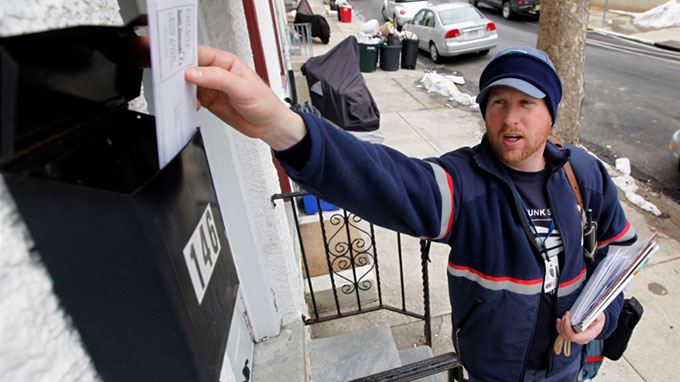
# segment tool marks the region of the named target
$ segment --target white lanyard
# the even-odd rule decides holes
[[[536,235],[536,240],[540,248],[545,267],[545,274],[543,286],[545,293],[554,293],[557,288],[557,283],[559,276],[559,265],[558,256],[554,255],[551,257],[545,245],[548,238],[554,230],[555,226],[554,219],[551,219],[549,230],[545,237],[541,240],[540,236],[531,216],[528,216],[532,226]]]

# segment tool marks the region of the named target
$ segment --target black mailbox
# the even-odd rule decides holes
[[[34,250],[50,273],[57,296],[78,331],[97,371],[105,381],[217,381],[221,370],[238,287],[237,276],[213,186],[200,131],[166,167],[159,172],[154,117],[127,110],[127,101],[139,95],[142,70],[125,66],[125,41],[134,35],[132,28],[91,26],[66,29],[0,39],[2,62],[2,141],[0,147],[0,171],[34,242]]]

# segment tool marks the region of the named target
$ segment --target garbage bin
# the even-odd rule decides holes
[[[380,47],[380,68],[385,71],[398,71],[400,64],[401,45],[391,45],[382,44]]]
[[[361,72],[374,72],[376,69],[378,58],[379,44],[359,43],[360,59],[360,68]]]
[[[135,35],[132,27],[82,26],[0,39],[0,60],[3,64],[3,117],[1,136],[8,139],[0,146],[0,172],[34,243],[32,250],[49,273],[55,292],[102,380],[118,381],[145,380],[219,380],[238,289],[238,279],[213,185],[201,134],[199,129],[188,144],[163,168],[159,169],[154,116],[127,110],[127,102],[139,95],[143,70],[119,64],[125,61],[124,40]]]
[[[352,15],[352,7],[343,5],[344,6],[339,7],[340,17],[340,21],[344,23],[351,23]]]
[[[404,39],[402,43],[401,60],[401,68],[408,69],[415,69],[417,59],[418,51],[418,45],[419,41],[410,39]]]

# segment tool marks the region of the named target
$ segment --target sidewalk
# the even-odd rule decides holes
[[[386,72],[378,68],[374,73],[362,73],[381,113],[381,130],[385,137],[385,144],[400,150],[410,156],[421,157],[437,156],[462,146],[471,146],[478,143],[484,131],[484,125],[478,110],[449,103],[445,96],[427,93],[418,83],[425,73],[420,69]],[[660,232],[660,251],[634,280],[628,290],[627,296],[634,296],[644,305],[645,313],[623,358],[616,362],[606,360],[596,380],[604,382],[637,381],[674,381],[680,373],[680,364],[674,351],[680,347],[680,242]],[[445,267],[448,255],[448,246],[433,244],[431,254],[430,279],[433,349],[435,355],[452,351],[450,315]],[[399,349],[411,347],[422,342],[422,323],[411,319],[380,312],[314,325],[310,328],[312,337],[319,338],[376,326],[381,323],[390,325]],[[316,39],[313,47],[315,56],[324,53],[348,36],[358,34],[362,22],[354,14],[351,23],[339,23],[335,14],[326,15],[328,7],[319,0],[309,0],[314,12],[325,16],[331,28],[330,44],[324,45]],[[628,26],[633,25],[622,16],[608,11],[607,19],[613,18],[601,32],[627,33],[634,38],[639,37],[655,42],[680,40],[680,28],[660,31],[642,31]],[[640,237],[645,237],[664,225],[675,224],[669,219],[659,219],[628,202],[621,192],[621,201],[628,218]],[[671,215],[680,216],[680,205],[671,201],[657,207]],[[590,24],[602,25],[602,10],[592,9]],[[419,285],[420,272],[410,272],[411,281],[412,285]],[[306,88],[304,77],[298,76],[296,82],[298,89]],[[299,103],[303,103],[309,97],[305,91],[298,91]],[[609,169],[613,177],[619,175],[615,169]],[[418,246],[415,240],[404,246]]]
[[[638,26],[633,23],[633,17],[614,10],[609,10],[605,13],[602,8],[591,7],[590,17],[588,23],[588,30],[598,33],[611,35],[666,49],[680,51],[680,27],[672,27],[660,29],[643,28]]]

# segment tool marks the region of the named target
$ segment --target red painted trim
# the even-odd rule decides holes
[[[275,157],[272,150],[272,159],[276,169],[278,175],[280,188],[282,193],[288,193],[292,192],[292,190],[289,179],[287,175]],[[285,201],[289,201],[286,198]]]
[[[622,232],[618,235],[612,238],[598,243],[598,247],[604,246],[605,245],[609,243],[617,240],[624,236],[629,230],[631,226],[630,223],[631,222],[627,222],[626,226]]]
[[[287,77],[283,62],[282,50],[280,40],[280,36],[278,30],[278,24],[276,21],[276,13],[273,4],[272,0],[269,0],[270,16],[271,14],[273,29],[274,27],[274,35],[277,47],[278,59],[279,57],[280,74],[283,80],[284,88],[285,88],[286,81]]]
[[[244,12],[246,18],[248,31],[256,73],[260,76],[263,81],[269,85],[269,81],[263,47],[262,43],[254,0],[243,0]]]
[[[533,280],[524,280],[508,277],[497,277],[486,275],[476,270],[469,267],[453,265],[450,261],[448,265],[455,269],[468,271],[481,277],[487,280],[495,282],[503,282],[508,281],[524,285],[533,285],[542,283],[543,279],[541,278]]]
[[[573,284],[582,278],[583,274],[586,272],[586,268],[584,268],[577,277],[576,277],[571,280],[565,282],[561,284],[559,284],[559,288],[563,288],[571,285],[572,284]]]
[[[263,46],[258,24],[256,8],[253,0],[243,0],[244,12],[246,18],[248,31],[253,57],[256,72],[267,85],[271,86],[269,80]],[[288,177],[274,156],[272,151],[272,159],[278,175],[279,183],[282,193],[286,193],[291,192],[290,183]],[[277,36],[277,45],[279,44],[278,35]],[[272,9],[272,18],[275,17]],[[274,22],[274,27],[276,31],[276,25]],[[272,5],[270,0],[270,10]],[[280,46],[279,48],[279,55],[280,53]]]
[[[451,177],[449,173],[446,171],[444,171],[447,177],[447,181],[451,197],[451,209],[449,219],[449,221],[447,225],[446,234],[443,236],[448,235],[452,226],[452,222],[453,220],[455,207],[454,202],[454,190]]]
[[[589,356],[586,358],[586,362],[588,363],[593,362],[599,362],[603,360],[604,356],[602,355],[598,356]]]

